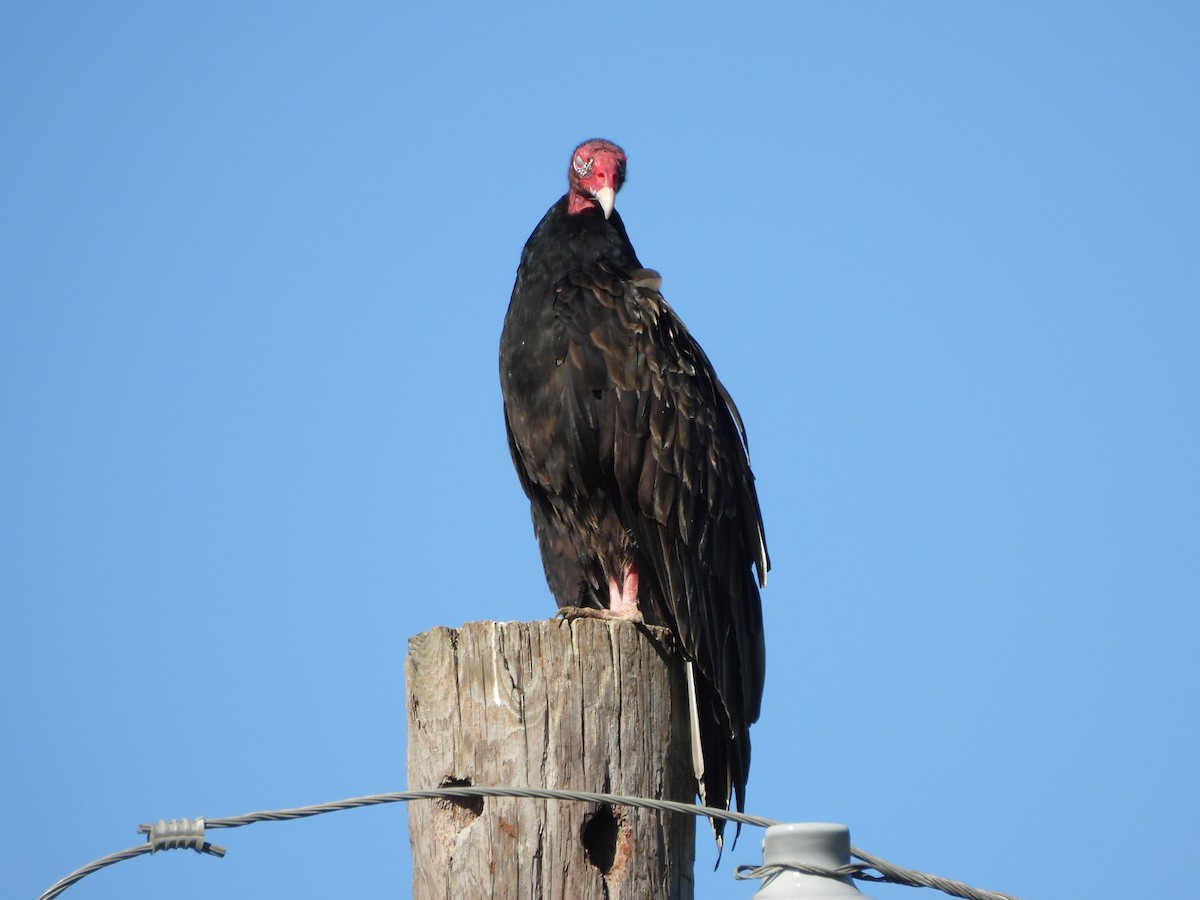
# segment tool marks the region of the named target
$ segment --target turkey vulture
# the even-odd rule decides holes
[[[639,620],[670,629],[686,657],[696,775],[702,803],[727,809],[732,795],[741,811],[750,760],[749,725],[758,719],[764,679],[765,653],[759,590],[770,566],[741,417],[705,354],[659,292],[658,274],[642,267],[613,204],[625,178],[626,154],[609,140],[589,140],[572,152],[568,191],[545,215],[524,246],[500,341],[500,375],[509,445],[520,482],[528,497],[549,587],[562,608],[586,608],[592,615]],[[721,847],[724,820],[713,820],[717,845]]]

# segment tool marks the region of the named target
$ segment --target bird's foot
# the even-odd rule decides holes
[[[645,622],[641,611],[635,608],[631,611],[619,611],[605,608],[581,607],[561,607],[556,611],[556,616],[568,620],[580,618],[593,618],[622,621],[630,621],[640,624]]]

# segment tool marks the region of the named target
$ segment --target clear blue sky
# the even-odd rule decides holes
[[[563,189],[569,150],[584,137],[609,136],[630,152],[630,179],[618,203],[642,260],[663,272],[665,293],[707,350],[746,417],[774,567],[764,599],[770,668],[748,792],[748,811],[785,820],[847,822],[856,845],[892,861],[1030,898],[1138,896],[1154,868],[1195,858],[1200,552],[1200,7],[1189,4],[759,4],[660,7],[352,4],[6,4],[0,12],[0,640],[4,895],[29,898],[87,860],[139,843],[139,821],[303,805],[405,787],[402,665],[407,638],[439,624],[546,617],[553,609],[504,439],[496,348],[521,244]],[[409,875],[405,810],[389,807],[221,832],[224,861],[179,852],[123,863],[73,887],[68,898],[405,896]],[[731,869],[760,858],[753,828],[715,875],[702,839],[697,897],[750,897]],[[1185,870],[1153,881],[1186,894]],[[876,887],[880,900],[915,896],[909,888]]]

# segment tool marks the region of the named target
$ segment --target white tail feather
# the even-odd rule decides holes
[[[686,660],[685,669],[689,706],[689,727],[691,739],[691,751],[694,774],[697,780],[702,804],[707,806],[707,801],[703,777],[705,772],[702,748],[700,736],[700,728],[693,663]]]

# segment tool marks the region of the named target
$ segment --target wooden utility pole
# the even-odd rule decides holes
[[[693,802],[694,790],[681,659],[667,630],[614,621],[580,619],[501,623],[476,621],[459,629],[437,628],[410,639],[406,667],[408,726],[408,783],[411,789],[469,785],[559,788]],[[489,798],[476,800],[414,802],[408,808],[413,864],[413,896],[418,900],[488,898],[547,900],[692,899],[695,820],[680,814],[576,802]]]

